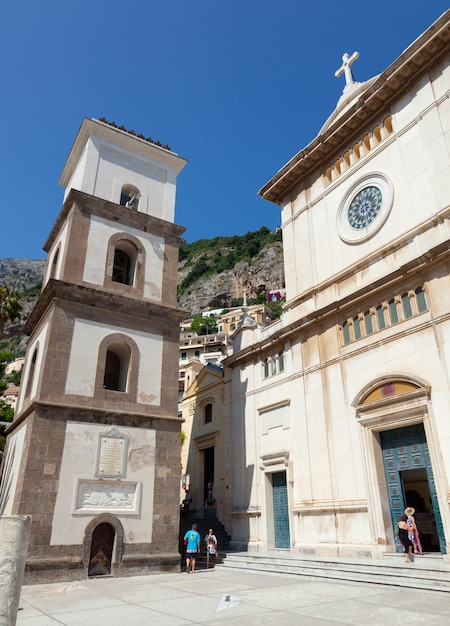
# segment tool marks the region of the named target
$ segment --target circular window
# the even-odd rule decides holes
[[[360,243],[371,237],[379,230],[386,220],[392,207],[393,199],[393,191],[392,186],[388,178],[382,174],[377,173],[362,178],[347,191],[340,205],[338,213],[338,227],[340,238],[349,243]]]

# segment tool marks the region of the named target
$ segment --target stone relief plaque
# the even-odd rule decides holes
[[[77,482],[74,509],[75,514],[97,513],[111,512],[125,514],[135,514],[139,513],[141,488],[139,482],[128,482],[108,480],[92,480],[78,479]]]
[[[126,478],[128,445],[129,439],[126,434],[120,433],[117,429],[113,427],[108,432],[100,433],[99,438],[95,477],[98,478],[102,477],[109,478]]]

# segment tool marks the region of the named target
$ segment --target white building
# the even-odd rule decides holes
[[[440,18],[381,74],[362,84],[354,82],[350,67],[359,55],[345,56],[336,75],[345,74],[345,87],[338,105],[315,139],[288,162],[260,191],[263,198],[281,205],[287,299],[282,319],[266,328],[247,324],[234,335],[235,353],[225,363],[226,423],[234,442],[226,482],[234,486],[228,512],[234,544],[251,549],[286,548],[301,554],[381,557],[382,553],[401,551],[394,529],[406,505],[415,506],[425,549],[447,554],[450,542],[450,284],[449,275],[450,121],[449,11]]]

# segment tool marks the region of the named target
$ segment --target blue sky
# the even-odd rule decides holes
[[[334,78],[344,52],[360,51],[360,58],[352,67],[355,80],[362,82],[381,72],[448,8],[448,1],[388,0],[366,1],[240,0],[3,0],[0,9],[0,59],[2,80],[0,143],[1,149],[0,183],[3,190],[0,258],[44,258],[43,245],[62,204],[63,190],[57,182],[83,117],[103,117],[168,145],[189,162],[178,177],[176,223],[186,226],[185,238],[189,241],[223,235],[242,234],[266,226],[274,230],[280,223],[280,208],[261,199],[256,193],[289,159],[312,140],[337,103],[344,86],[344,77]]]

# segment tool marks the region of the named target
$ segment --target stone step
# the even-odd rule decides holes
[[[409,565],[404,562],[402,555],[399,555],[400,559],[381,560],[368,560],[305,558],[288,554],[284,556],[275,551],[266,554],[252,553],[228,553],[223,556],[223,566],[243,570],[253,570],[294,575],[310,580],[331,579],[343,581],[360,582],[416,589],[425,589],[435,591],[450,592],[450,566],[443,563],[442,558],[419,556]]]

